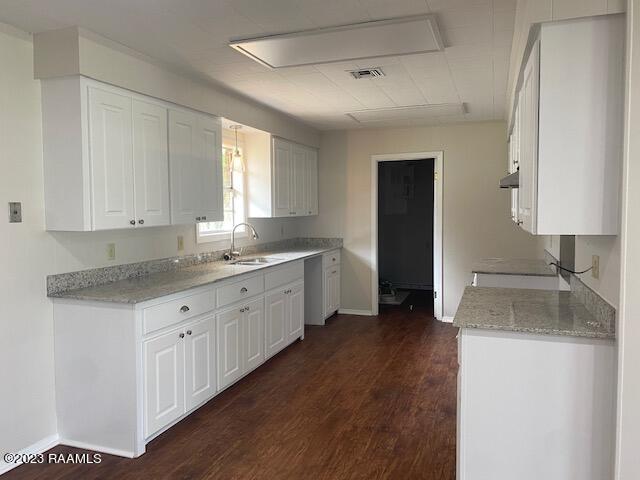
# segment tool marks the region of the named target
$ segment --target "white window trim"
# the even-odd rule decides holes
[[[202,234],[198,224],[195,225],[196,235],[196,244],[202,244],[220,242],[228,243],[231,239],[231,231],[222,231]],[[236,220],[234,217],[234,224],[248,221],[247,220],[247,211],[248,203],[246,194],[247,190],[247,174],[242,174],[242,190],[243,194],[242,198],[243,206],[243,218]],[[248,234],[243,226],[236,231],[235,240],[247,238]],[[235,148],[235,142],[232,144],[230,139],[223,138],[223,148],[234,150]],[[243,142],[239,138],[238,145],[241,152],[243,152],[244,148]]]

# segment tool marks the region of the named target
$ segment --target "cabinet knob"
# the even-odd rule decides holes
[[[333,256],[332,261],[335,262],[336,260],[335,256],[334,258]]]
[[[142,219],[141,219],[137,222],[142,225],[143,223],[144,225],[144,220]]]
[[[136,223],[135,219],[131,219],[129,223],[132,225],[135,225]]]
[[[246,287],[242,287],[240,291],[242,293],[247,293],[248,291]]]
[[[206,220],[208,218],[206,216],[202,216],[201,218],[202,220]]]
[[[185,336],[185,334],[184,333],[180,333],[179,336],[179,338],[184,338]]]
[[[195,218],[196,222],[197,222],[201,221],[201,217],[197,217]]]
[[[185,313],[189,311],[190,309],[187,305],[183,305],[180,309],[180,310],[181,313]]]
[[[239,311],[241,312],[239,313],[242,313],[246,310],[243,308],[242,307]]]
[[[188,335],[192,335],[192,331],[191,330],[187,330],[186,333]]]
[[[288,213],[291,215],[295,215],[295,212],[292,211]]]
[[[335,270],[331,272],[333,273],[331,274],[334,274],[338,272]]]
[[[249,311],[251,309],[248,307],[249,306],[245,307],[245,311]]]

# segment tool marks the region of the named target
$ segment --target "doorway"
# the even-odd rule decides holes
[[[432,297],[434,316],[442,321],[442,152],[423,152],[419,153],[388,155],[374,155],[372,159],[372,314],[378,314],[380,303],[407,304],[417,297],[422,299]]]

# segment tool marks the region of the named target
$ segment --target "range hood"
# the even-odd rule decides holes
[[[500,188],[519,188],[519,171],[515,171],[517,172],[512,173],[501,179],[500,178],[499,184]]]

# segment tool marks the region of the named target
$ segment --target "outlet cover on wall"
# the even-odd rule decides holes
[[[593,255],[592,258],[592,268],[591,272],[594,279],[599,279],[599,256],[597,255]]]
[[[116,248],[115,243],[108,243],[107,246],[107,260],[112,261],[116,259]]]
[[[178,235],[177,238],[177,250],[180,251],[184,251],[184,238],[182,235]]]

